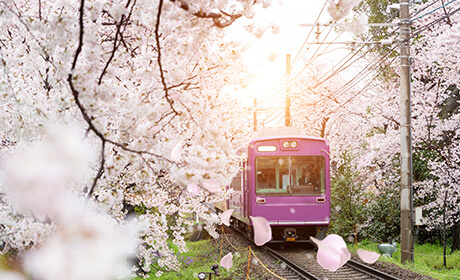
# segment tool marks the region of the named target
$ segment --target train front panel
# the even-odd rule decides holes
[[[261,216],[267,219],[272,228],[273,238],[272,242],[298,241],[296,242],[308,241],[310,236],[324,236],[330,221],[330,201],[329,146],[327,140],[319,138],[303,136],[267,137],[257,139],[251,142],[248,151],[248,160],[246,170],[247,177],[245,181],[247,192],[247,197],[244,204],[246,216]]]

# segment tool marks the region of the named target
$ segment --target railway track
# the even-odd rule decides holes
[[[392,276],[360,263],[352,259],[347,262],[346,265],[334,272],[331,272],[323,268],[317,263],[313,250],[275,250],[267,246],[257,248],[260,253],[266,253],[271,259],[265,258],[264,262],[268,269],[283,279],[295,280],[299,279],[320,280],[328,279],[329,280],[347,280],[351,279],[364,280],[398,280],[399,278]],[[234,228],[230,228],[231,231],[243,237],[247,240],[253,243],[245,234]]]
[[[289,260],[299,267],[309,272],[313,277],[305,279],[316,279],[341,280],[350,279],[369,280],[373,280],[377,279],[382,280],[398,280],[399,278],[389,275],[362,264],[352,259],[347,262],[343,267],[334,272],[331,272],[321,267],[317,262],[312,251],[301,250],[289,251],[279,251],[272,250],[277,254],[284,258],[285,260]]]

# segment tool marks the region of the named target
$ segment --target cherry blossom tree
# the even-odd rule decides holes
[[[268,1],[163,1],[106,1],[92,0],[70,1],[17,1],[1,0],[0,6],[0,105],[2,109],[0,130],[2,166],[0,222],[3,251],[25,256],[23,266],[28,273],[44,279],[80,279],[85,270],[87,279],[103,279],[120,276],[127,271],[113,269],[124,256],[137,256],[139,272],[149,272],[153,260],[157,257],[157,276],[166,270],[179,268],[179,263],[168,242],[172,241],[182,251],[186,250],[184,236],[192,212],[202,221],[212,236],[216,235],[214,226],[220,219],[205,205],[228,197],[231,193],[224,188],[230,181],[242,156],[234,152],[245,143],[246,127],[239,122],[240,110],[231,98],[220,93],[228,85],[245,85],[248,76],[239,56],[245,46],[225,35],[236,19],[252,17],[256,9],[269,7]],[[97,262],[107,257],[101,252],[114,253],[100,274],[85,268],[85,252],[79,251],[71,261],[78,268],[67,270],[67,277],[61,277],[66,265],[60,266],[61,271],[43,268],[66,251],[58,250],[79,239],[83,250],[101,242],[108,247],[98,247]],[[133,253],[119,243],[129,244],[128,240],[137,240],[137,252]],[[135,226],[124,226],[132,213],[136,211]],[[199,186],[196,192],[186,191],[189,184]],[[82,221],[72,225],[75,216]],[[131,234],[128,228],[136,228],[136,234]]]
[[[414,170],[415,201],[424,207],[428,229],[446,229],[459,222],[459,214],[458,203],[459,199],[458,172],[458,115],[458,94],[459,76],[457,63],[458,57],[459,17],[459,4],[454,3],[429,3],[413,7],[411,44],[412,64],[412,119],[413,149],[416,159]],[[386,180],[390,182],[399,182],[398,172],[390,172],[400,166],[396,160],[399,156],[399,95],[398,64],[391,64],[393,74],[385,75],[384,79],[379,81],[381,90],[374,97],[373,105],[366,118],[374,123],[375,130],[366,137],[367,145],[361,147],[362,163],[368,170],[387,174]]]

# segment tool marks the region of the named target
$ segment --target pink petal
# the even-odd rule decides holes
[[[324,240],[319,240],[313,237],[309,237],[318,245],[317,261],[322,267],[331,271],[335,271],[341,267],[351,258],[351,254],[348,250],[345,242],[341,236],[334,234],[330,234]]]
[[[233,260],[232,262],[233,257],[232,253],[229,253],[223,257],[220,262],[220,266],[227,268],[228,271],[233,265]]]
[[[221,220],[224,225],[229,226],[230,226],[230,220],[231,216],[235,209],[231,209],[224,211],[221,216]]]
[[[179,141],[174,147],[171,152],[171,160],[176,161],[180,160],[180,159],[182,155],[183,149],[182,145],[182,141]]]
[[[376,262],[380,256],[380,254],[375,252],[359,249],[358,248],[357,253],[358,255],[362,261],[367,263],[372,264]]]
[[[250,216],[254,229],[254,241],[257,246],[261,246],[263,245],[272,239],[272,233],[271,228],[268,222],[265,218],[261,217],[254,217]]]
[[[215,193],[218,192],[222,192],[222,190],[219,184],[215,181],[211,179],[210,179],[203,182],[203,187],[210,191],[211,192]]]
[[[197,185],[193,183],[187,185],[187,191],[193,195],[199,195],[200,191],[200,187]]]
[[[172,91],[174,92],[170,92],[170,96],[171,96],[173,100],[179,100],[181,96],[181,93],[177,91]]]

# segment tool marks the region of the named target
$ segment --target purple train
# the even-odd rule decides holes
[[[281,242],[308,242],[310,236],[316,236],[321,239],[325,236],[330,220],[330,171],[329,145],[327,140],[321,138],[297,135],[284,135],[280,136],[269,136],[257,138],[250,142],[247,152],[248,156],[247,161],[242,163],[240,172],[233,180],[230,186],[235,191],[228,201],[215,206],[221,211],[229,209],[235,209],[232,216],[232,225],[252,237],[253,233],[252,226],[249,216],[263,216],[269,223],[272,230],[272,243]]]

